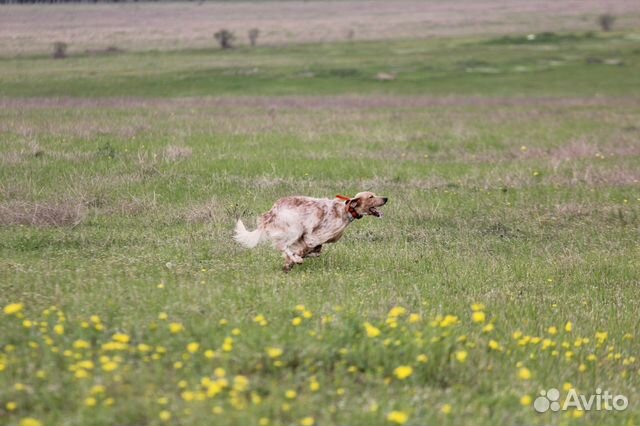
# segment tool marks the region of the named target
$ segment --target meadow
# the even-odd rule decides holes
[[[640,423],[639,309],[640,305],[640,33],[623,25],[613,32],[566,31],[553,19],[543,32],[494,31],[360,40],[318,40],[222,50],[188,40],[178,49],[149,47],[111,52],[70,51],[70,57],[56,61],[39,48],[20,55],[5,43],[0,65],[0,423],[15,426],[62,425],[490,425],[632,425]],[[390,197],[382,219],[366,218],[350,225],[341,241],[284,275],[280,254],[266,245],[249,252],[232,241],[233,224],[240,215],[249,226],[280,197],[293,194],[328,197],[368,190]],[[629,398],[626,410],[535,412],[532,402],[549,388],[558,388],[563,401],[572,389],[589,396],[599,388]],[[637,10],[623,19],[637,19]]]

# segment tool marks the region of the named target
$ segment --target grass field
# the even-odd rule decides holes
[[[51,60],[40,51],[16,56],[10,48],[0,55],[0,310],[0,425],[33,425],[482,425],[634,425],[640,423],[639,309],[640,305],[640,33],[625,29],[610,34],[561,31],[529,39],[522,33],[297,44],[219,51],[213,48],[131,51],[105,55],[74,53],[65,60]],[[383,219],[366,218],[351,225],[340,242],[284,275],[280,255],[268,246],[245,251],[230,239],[237,216],[250,224],[280,196],[299,194],[324,197],[367,190],[390,197]],[[532,401],[549,388],[558,388],[564,400],[572,388],[589,397],[597,388],[628,397],[627,410],[535,412]],[[378,72],[395,75],[393,81],[379,81]]]

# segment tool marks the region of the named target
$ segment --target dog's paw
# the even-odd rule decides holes
[[[296,254],[293,254],[291,257],[291,259],[294,263],[301,264],[304,262],[304,259],[300,256]]]

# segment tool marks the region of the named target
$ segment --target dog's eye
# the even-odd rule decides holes
[[[374,198],[374,196],[372,195],[370,195],[369,198]]]

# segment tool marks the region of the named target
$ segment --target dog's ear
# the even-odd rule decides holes
[[[361,198],[357,197],[359,198],[352,198],[348,203],[350,206],[354,208],[360,206],[361,202]]]

